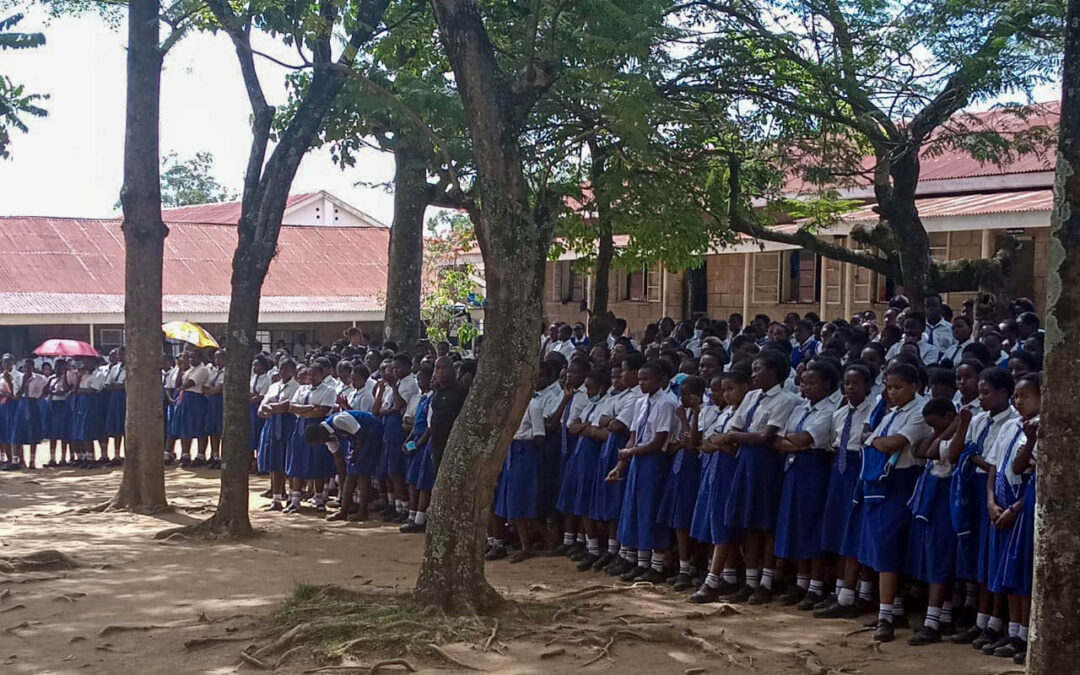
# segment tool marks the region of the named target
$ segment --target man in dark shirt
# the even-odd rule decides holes
[[[417,516],[414,522],[407,523],[399,529],[404,533],[423,533],[426,529],[426,511],[430,502],[431,491],[453,424],[461,410],[468,391],[467,384],[471,382],[471,376],[459,378],[451,358],[445,356],[437,359],[434,364],[433,385],[434,390],[430,404],[430,414],[428,428],[417,442],[417,448],[423,448],[425,444],[429,444],[433,471],[428,475],[420,478]]]

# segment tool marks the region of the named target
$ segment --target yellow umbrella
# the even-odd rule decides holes
[[[197,347],[202,348],[209,347],[220,348],[219,342],[203,328],[197,324],[191,322],[181,321],[173,321],[163,324],[162,331],[167,338],[173,339],[189,343]]]

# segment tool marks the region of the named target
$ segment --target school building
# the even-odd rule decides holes
[[[329,344],[353,324],[370,333],[381,332],[386,285],[389,227],[357,208],[325,192],[290,195],[283,218],[277,254],[271,264],[263,288],[258,339],[267,347],[283,342],[287,346]],[[0,217],[0,248],[7,262],[0,267],[0,351],[23,355],[49,337],[84,339],[103,351],[124,343],[124,245],[120,219],[20,217]],[[202,325],[221,341],[227,322],[233,253],[236,245],[240,203],[234,202],[163,210],[163,218],[169,229],[164,251],[163,320],[190,320]]]
[[[639,337],[645,326],[665,316],[681,319],[705,315],[717,320],[737,311],[749,318],[760,312],[781,320],[787,312],[815,312],[825,319],[850,316],[870,308],[881,314],[896,287],[893,281],[864,268],[827,259],[795,246],[742,237],[736,245],[709,251],[698,269],[668,270],[655,263],[635,270],[612,270],[609,280],[611,310],[628,321],[629,330]],[[1022,244],[1010,280],[1014,295],[1032,298],[1042,313],[1046,306],[1050,220],[1053,201],[1053,146],[1044,152],[1023,155],[1003,166],[979,161],[963,151],[937,149],[923,154],[916,204],[931,243],[931,256],[938,260],[991,257],[996,250],[998,237],[1008,234]],[[548,264],[545,307],[547,321],[587,322],[581,303],[590,304],[595,280],[591,272],[578,269],[577,255],[571,252]],[[850,235],[853,225],[876,222],[872,187],[866,181],[840,191],[840,198],[860,201],[862,206],[844,215],[837,225],[817,230],[816,236],[847,248],[857,246]],[[1042,104],[1025,122],[992,120],[997,113],[978,114],[975,119],[1007,126],[1056,126],[1058,104]],[[975,293],[947,293],[945,301],[955,307]],[[788,221],[774,226],[794,232],[800,224]],[[615,235],[616,248],[628,244],[627,235]],[[791,183],[788,195],[797,196],[804,188]],[[872,169],[874,158],[866,158],[864,166]]]

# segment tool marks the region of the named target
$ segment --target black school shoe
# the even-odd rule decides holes
[[[817,610],[823,609],[836,602],[838,597],[836,593],[831,593],[828,595],[823,597],[820,601],[816,603],[812,609]]]
[[[1004,633],[999,639],[992,643],[984,645],[981,649],[983,654],[989,656],[994,655],[997,650],[1008,645],[1014,638]]]
[[[814,592],[807,592],[803,599],[795,606],[798,611],[811,611],[822,601],[824,596],[822,594]]]
[[[951,636],[951,642],[955,644],[970,644],[981,636],[986,629],[980,628],[975,625],[973,625],[966,629]]]
[[[611,576],[621,576],[630,572],[637,568],[636,561],[621,558],[604,570]]]
[[[860,614],[855,604],[847,605],[842,605],[834,601],[825,607],[819,609],[815,608],[813,612],[814,618],[833,619],[842,619],[855,618]]]
[[[783,606],[790,606],[799,604],[807,594],[807,590],[802,589],[798,585],[794,585],[778,598],[779,604]]]
[[[665,574],[650,567],[635,580],[647,582],[659,585],[664,583],[666,580]]]
[[[571,547],[572,546],[564,543],[558,545],[549,551],[546,555],[550,557],[562,557],[567,555]]]
[[[606,552],[596,560],[595,560],[591,567],[592,571],[603,571],[608,566],[612,564],[617,559],[616,555],[610,552]]]
[[[941,642],[942,636],[939,630],[924,625],[915,632],[907,641],[910,646],[921,646]]]
[[[499,545],[493,545],[489,551],[485,555],[485,560],[493,561],[507,558],[507,551],[505,546]]]
[[[571,546],[566,555],[569,559],[576,562],[582,559],[588,553],[586,544],[577,543]]]
[[[1010,638],[1006,644],[1001,646],[994,650],[993,656],[1013,659],[1020,654],[1026,654],[1027,646],[1027,642],[1016,636]]]
[[[689,601],[696,604],[703,604],[715,602],[720,597],[719,588],[715,588],[711,587],[706,584],[702,584],[693,594],[689,596]]]
[[[1013,662],[1018,665],[1025,665],[1026,661],[1026,641],[1025,644],[1025,651],[1016,654],[1013,658]]]
[[[988,627],[981,631],[980,635],[971,642],[972,648],[978,650],[982,650],[986,645],[994,643],[1001,639],[1002,635],[1001,633]]]
[[[694,587],[692,579],[688,574],[680,573],[668,580],[673,589],[680,592],[688,590]]]
[[[620,580],[627,583],[631,583],[637,580],[638,578],[643,576],[650,568],[634,565],[632,569],[624,573],[620,576]]]
[[[592,570],[597,561],[601,560],[600,556],[586,552],[586,554],[578,560],[577,569],[580,572],[587,572]]]
[[[759,605],[771,603],[773,599],[773,591],[763,585],[759,585],[753,592],[747,600],[748,604],[753,605]]]
[[[734,603],[746,603],[756,590],[747,585],[745,585],[729,598],[729,602]]]
[[[881,619],[876,622],[876,627],[873,636],[873,640],[875,641],[884,643],[893,641],[895,638],[895,631],[893,623],[885,619]]]

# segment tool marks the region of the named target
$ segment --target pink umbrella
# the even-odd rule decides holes
[[[100,356],[96,349],[88,343],[82,341],[70,339],[49,339],[44,342],[35,349],[34,353],[39,356],[57,357],[62,356],[70,357],[81,356]]]

